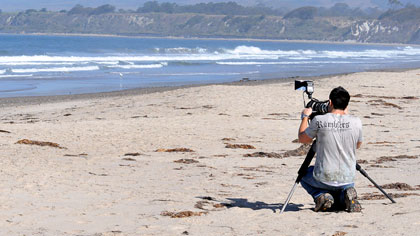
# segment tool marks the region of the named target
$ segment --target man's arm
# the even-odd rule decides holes
[[[356,148],[359,149],[361,147],[363,139],[362,136],[363,138],[362,128],[362,124],[359,118],[360,125],[359,134],[359,135]]]
[[[310,108],[305,108],[302,112],[302,118],[301,123],[299,128],[298,137],[298,141],[301,143],[308,144],[312,143],[312,138],[308,136],[305,132],[308,126],[308,122],[310,114],[312,113],[312,109]]]

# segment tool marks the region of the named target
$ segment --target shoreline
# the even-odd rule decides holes
[[[5,97],[0,99],[0,107],[6,107],[26,105],[34,105],[39,104],[63,102],[79,100],[97,99],[115,97],[120,97],[133,96],[156,93],[198,87],[204,87],[216,85],[237,86],[254,86],[266,84],[273,84],[293,82],[295,80],[313,80],[315,81],[336,76],[342,76],[359,72],[352,72],[348,73],[342,73],[325,75],[301,77],[300,76],[283,78],[278,78],[258,80],[249,80],[247,81],[239,80],[231,82],[219,83],[194,84],[188,85],[173,86],[151,87],[142,87],[117,91],[105,92],[64,95],[38,96]],[[414,70],[417,68],[413,68],[409,70]]]
[[[331,74],[316,76],[298,76],[283,78],[277,78],[258,80],[251,80],[247,81],[239,80],[231,82],[219,83],[213,83],[197,84],[174,86],[150,87],[142,87],[117,91],[92,93],[88,93],[67,95],[36,96],[6,97],[0,99],[0,107],[6,107],[28,105],[63,102],[70,101],[80,100],[97,99],[113,97],[119,97],[132,96],[156,93],[196,87],[203,87],[216,85],[253,86],[267,84],[273,84],[293,82],[295,80],[311,80],[316,81],[333,77],[342,76],[366,72],[402,72],[420,69],[420,68],[396,68],[372,70],[359,72],[354,72]]]
[[[305,40],[273,39],[245,38],[239,38],[231,37],[233,38],[225,37],[227,38],[219,37],[192,37],[170,36],[159,36],[137,35],[129,35],[107,34],[94,34],[72,33],[0,33],[0,35],[15,35],[38,36],[58,36],[67,37],[65,36],[74,37],[103,37],[126,38],[134,38],[157,39],[168,39],[191,40],[211,40],[217,41],[228,40],[235,41],[244,41],[267,42],[279,42],[302,43],[307,43],[330,44],[355,45],[366,45],[389,46],[420,46],[419,44],[390,43],[368,43],[353,41],[334,41],[312,40]]]

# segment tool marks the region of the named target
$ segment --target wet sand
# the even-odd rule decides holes
[[[201,84],[177,86],[170,86],[150,87],[130,89],[108,92],[93,93],[79,94],[63,95],[41,96],[6,97],[0,97],[0,107],[4,107],[20,105],[24,105],[61,102],[79,100],[84,100],[100,98],[120,97],[133,96],[154,93],[190,88],[215,85],[252,86],[277,83],[293,83],[294,80],[311,80],[315,81],[326,78],[343,75],[347,75],[352,73],[347,73],[343,74],[338,74],[318,76],[298,77],[300,76],[295,77],[271,79],[257,80],[246,78],[231,82],[221,83]],[[401,71],[406,71],[412,69],[392,69],[392,72]]]

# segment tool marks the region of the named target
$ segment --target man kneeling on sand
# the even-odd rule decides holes
[[[302,143],[311,143],[314,138],[316,138],[316,159],[315,166],[309,167],[307,173],[300,182],[304,188],[313,198],[315,202],[315,211],[325,211],[333,209],[344,209],[349,212],[360,212],[362,208],[360,204],[357,200],[357,195],[354,185],[354,180],[356,168],[356,149],[360,147],[362,142],[362,125],[361,120],[357,117],[347,114],[347,109],[350,99],[349,93],[343,87],[337,87],[332,90],[329,97],[329,112],[323,115],[315,116],[309,124],[309,117],[312,112],[312,108],[305,108],[302,112],[302,120],[299,129],[298,140]]]

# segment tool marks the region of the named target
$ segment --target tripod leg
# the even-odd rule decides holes
[[[295,182],[295,183],[292,188],[292,189],[287,198],[281,209],[280,214],[283,213],[287,206],[296,188],[298,184],[298,182]]]
[[[377,188],[393,203],[396,203],[393,198],[386,193],[375,181],[368,176],[367,172],[364,171],[359,164],[356,164],[356,169],[372,183]]]
[[[286,201],[282,207],[280,214],[283,213],[289,202],[298,184],[307,172],[307,170],[315,154],[315,149],[316,139],[312,144],[309,151],[306,156],[306,157],[299,170],[298,171],[298,176],[292,189],[288,196]]]

